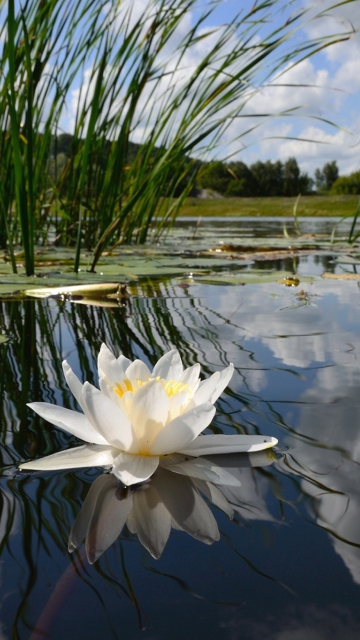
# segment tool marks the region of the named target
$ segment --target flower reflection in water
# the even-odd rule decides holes
[[[210,508],[201,494],[210,502],[232,518],[235,511],[240,511],[244,502],[241,484],[241,467],[270,465],[276,457],[272,451],[263,451],[250,454],[233,454],[191,459],[179,455],[167,457],[166,466],[160,466],[149,480],[141,484],[126,487],[112,474],[103,474],[94,481],[73,526],[70,534],[68,547],[70,552],[74,551],[85,537],[86,554],[90,564],[94,563],[118,538],[125,524],[130,532],[137,535],[141,543],[154,558],[159,558],[168,540],[172,528],[185,532],[206,544],[211,544],[220,538],[217,522]]]

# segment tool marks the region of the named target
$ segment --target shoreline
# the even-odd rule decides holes
[[[218,216],[231,217],[294,217],[294,211],[297,201],[297,197],[281,197],[227,198],[211,198],[207,199],[190,197],[185,200],[178,217],[214,217]],[[309,195],[300,197],[296,209],[296,217],[337,217],[352,216],[356,213],[360,199],[359,195]]]

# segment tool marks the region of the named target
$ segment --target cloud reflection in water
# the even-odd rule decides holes
[[[212,456],[206,458],[188,459],[184,456],[168,456],[167,466],[159,467],[151,478],[144,483],[127,488],[122,485],[114,475],[105,473],[98,477],[92,485],[70,532],[68,549],[73,552],[85,538],[86,555],[91,565],[116,541],[126,523],[130,532],[137,535],[141,543],[155,559],[160,557],[170,536],[171,528],[183,531],[206,544],[211,544],[220,538],[219,528],[213,513],[201,494],[210,502],[232,518],[235,511],[241,512],[244,502],[241,478],[245,467],[266,466],[271,464],[275,458],[273,451],[262,451],[251,454],[235,454]],[[265,519],[271,519],[270,514],[265,515]]]

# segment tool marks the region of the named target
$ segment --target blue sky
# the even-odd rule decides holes
[[[336,44],[293,67],[288,69],[278,78],[273,76],[267,86],[257,87],[243,112],[247,117],[232,123],[222,137],[216,155],[220,159],[230,155],[235,160],[239,159],[249,164],[258,160],[285,160],[291,156],[295,156],[302,170],[312,175],[316,167],[322,167],[327,161],[336,160],[342,176],[360,168],[359,150],[360,134],[360,74],[359,70],[360,48],[360,36],[358,30],[348,41]],[[360,0],[334,8],[329,0],[320,0],[312,6],[309,0],[289,2],[279,0],[276,11],[271,13],[271,23],[263,27],[268,30],[282,24],[288,15],[302,7],[309,11],[300,28],[290,42],[292,46],[309,38],[319,38],[337,33],[343,34],[352,27],[357,31],[360,26]],[[222,0],[208,20],[206,26],[218,27],[233,20],[239,9],[249,10],[254,2],[247,0]],[[189,29],[205,5],[199,2],[198,8],[184,18],[179,28],[179,37]],[[79,95],[79,89],[75,86],[64,126],[69,131]],[[148,0],[123,0],[123,4],[131,2],[135,18],[142,15],[148,4]],[[186,59],[190,69],[206,52],[206,42],[200,43],[193,51],[194,60]],[[261,125],[251,134],[242,137],[243,132],[253,123],[262,121]],[[283,118],[279,114],[290,108],[299,109],[296,116]],[[134,136],[134,141],[140,141],[143,131],[138,130]],[[273,113],[271,118],[258,118],[262,113]],[[324,14],[321,19],[309,19],[320,12]],[[332,121],[338,127],[332,127],[320,119]],[[83,81],[90,77],[91,67],[89,66]]]
[[[281,82],[299,85],[298,88],[288,87],[269,87],[258,93],[248,105],[248,114],[266,112],[271,107],[274,113],[279,113],[288,107],[300,107],[301,116],[294,118],[272,118],[265,120],[262,127],[251,137],[246,140],[249,146],[235,156],[248,164],[259,159],[283,160],[290,156],[296,157],[302,169],[312,175],[316,167],[321,167],[326,162],[335,159],[342,175],[360,169],[360,33],[360,2],[357,0],[346,5],[331,9],[333,3],[326,1],[315,2],[315,13],[329,9],[327,17],[310,21],[296,37],[319,37],[334,33],[343,33],[352,26],[357,32],[348,41],[334,45],[317,54],[295,67],[281,78]],[[241,3],[232,0],[225,0],[220,6],[222,20],[230,19]],[[333,127],[304,115],[327,119],[335,124],[340,128]],[[303,6],[311,10],[311,2],[297,3],[293,7]],[[298,139],[285,140],[276,139],[276,136],[287,136]],[[226,147],[232,149],[230,131]],[[317,88],[305,88],[306,84],[316,85]],[[300,137],[310,141],[302,142]]]

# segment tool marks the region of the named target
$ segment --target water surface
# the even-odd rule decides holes
[[[1,580],[0,637],[27,639],[99,638],[190,639],[258,640],[358,638],[360,631],[360,531],[359,329],[360,293],[357,282],[318,278],[324,266],[305,256],[298,264],[299,286],[286,287],[276,281],[245,285],[211,284],[187,276],[138,285],[124,303],[110,307],[90,306],[55,299],[1,303],[1,332],[8,340],[0,344],[1,426],[0,530]],[[220,540],[208,545],[182,530],[173,529],[160,559],[154,559],[126,525],[115,543],[91,566],[82,545],[70,555],[67,549],[69,533],[93,482],[103,474],[101,469],[24,474],[15,470],[18,461],[42,456],[79,443],[75,439],[37,418],[25,404],[31,401],[47,401],[78,409],[63,379],[60,364],[65,357],[81,379],[97,384],[96,357],[102,341],[114,351],[153,365],[163,352],[178,347],[186,367],[200,361],[204,378],[233,362],[236,370],[230,385],[217,404],[217,413],[211,428],[215,432],[273,435],[280,440],[273,459],[259,461],[243,458],[237,461],[241,487],[223,490],[228,502],[236,506],[233,520],[217,507],[211,506],[220,531]],[[180,484],[173,500],[182,501]],[[278,271],[277,260],[266,267]]]

